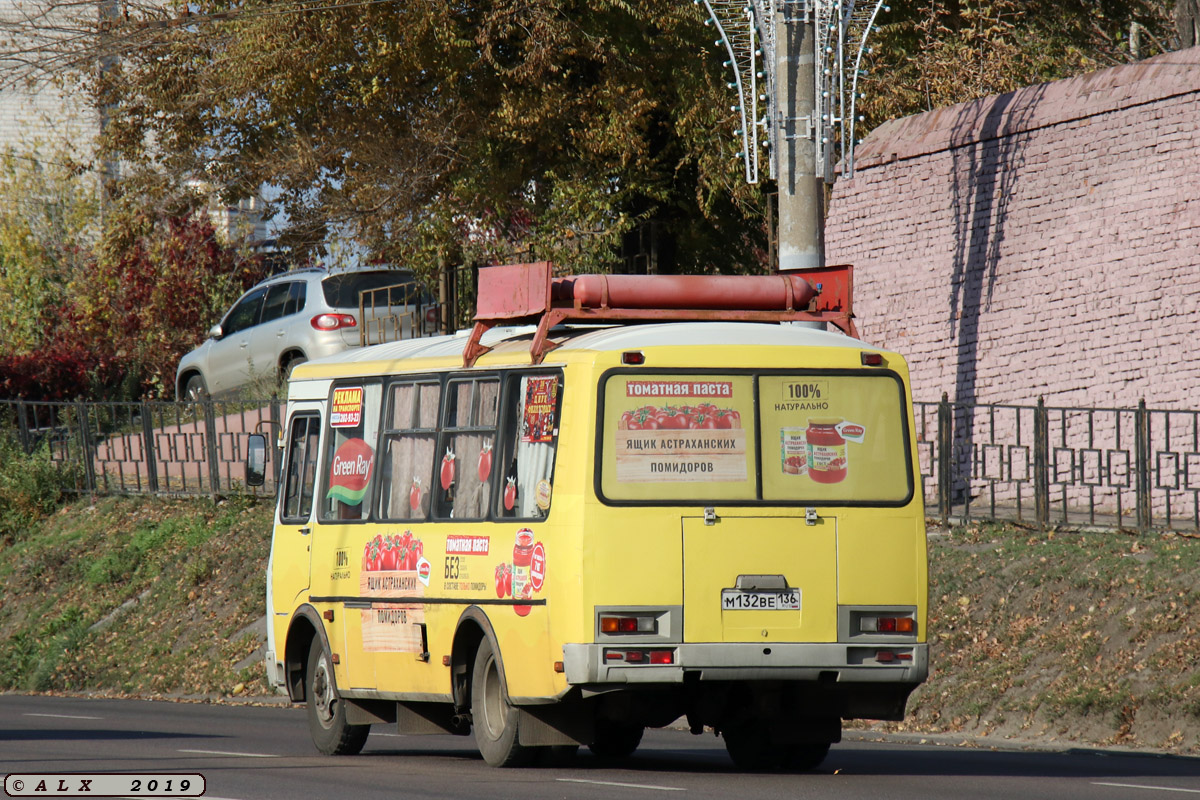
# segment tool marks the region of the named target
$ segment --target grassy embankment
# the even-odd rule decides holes
[[[932,672],[929,682],[914,694],[906,724],[878,724],[874,728],[1154,747],[1182,753],[1200,753],[1200,672],[1195,644],[1200,640],[1200,541],[1179,535],[1134,536],[1115,532],[1036,531],[1012,526],[973,525],[930,538]],[[262,615],[270,519],[268,504],[245,498],[224,501],[115,498],[73,502],[59,508],[30,501],[42,491],[0,475],[0,690],[222,697],[259,694],[267,690],[253,625]]]

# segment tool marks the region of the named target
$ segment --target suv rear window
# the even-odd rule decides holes
[[[375,270],[338,273],[322,279],[322,288],[326,303],[331,307],[342,309],[357,308],[359,304],[359,295],[364,291],[407,283],[413,284],[405,293],[404,304],[433,302],[428,293],[423,291],[412,274],[406,271],[390,270]],[[391,304],[399,303],[399,297],[392,292]]]
[[[654,504],[723,502],[780,505],[904,505],[913,497],[913,483],[905,393],[899,377],[887,371],[725,371],[724,373],[613,371],[601,383],[603,411],[599,443],[599,494],[604,501]]]

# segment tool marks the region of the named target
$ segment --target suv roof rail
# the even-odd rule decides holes
[[[563,322],[606,323],[682,321],[744,321],[759,322],[814,321],[830,323],[857,339],[852,307],[853,266],[840,265],[786,274],[747,276],[713,275],[580,275],[555,278],[551,261],[488,267],[478,271],[477,314],[463,353],[464,366],[470,366],[491,348],[481,344],[482,335],[496,325],[537,324],[537,329],[530,347],[531,361],[537,365],[557,344],[549,340],[549,329]]]

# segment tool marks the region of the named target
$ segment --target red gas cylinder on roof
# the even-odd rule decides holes
[[[804,309],[817,292],[807,280],[796,275],[747,276],[712,275],[670,276],[666,275],[585,275],[555,279],[552,283],[552,299],[558,301],[573,301],[583,308],[754,310],[773,310]]]

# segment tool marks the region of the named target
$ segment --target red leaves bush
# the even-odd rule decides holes
[[[173,380],[179,357],[204,340],[208,328],[239,294],[263,277],[262,260],[219,243],[208,217],[197,214],[184,217],[162,218],[137,217],[126,221],[107,238],[103,253],[69,284],[66,300],[37,352],[0,354],[0,397],[36,400],[125,400],[173,397]]]

